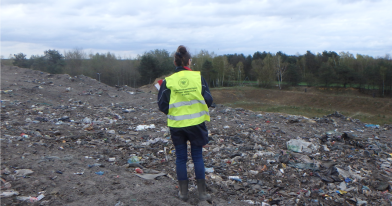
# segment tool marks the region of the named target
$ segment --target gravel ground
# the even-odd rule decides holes
[[[166,124],[166,116],[157,109],[156,95],[145,90],[126,87],[117,88],[108,86],[86,76],[52,75],[43,72],[15,67],[1,66],[1,205],[211,205],[352,205],[391,205],[392,155],[392,125],[368,125],[336,113],[320,118],[312,119],[284,114],[255,112],[239,108],[231,108],[220,105],[210,109],[211,122],[207,123],[211,141],[204,149],[208,190],[214,199],[210,202],[198,200],[191,160],[188,162],[190,182],[190,199],[185,203],[177,198],[177,184],[175,170],[175,153]],[[137,176],[137,168],[158,177],[151,179]],[[298,148],[292,142],[303,144]],[[128,164],[131,157],[135,162]]]

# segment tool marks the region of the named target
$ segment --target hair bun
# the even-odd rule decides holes
[[[178,51],[182,54],[186,54],[187,52],[187,51],[186,47],[182,46],[181,45],[178,49]]]
[[[191,56],[187,50],[185,46],[181,45],[177,48],[177,50],[174,56],[175,58],[175,65],[178,66],[185,66],[189,65],[189,60],[191,57]]]

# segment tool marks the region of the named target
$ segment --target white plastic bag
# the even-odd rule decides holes
[[[319,146],[309,142],[299,139],[292,139],[286,143],[287,145],[287,149],[292,151],[302,153],[302,152],[311,153],[318,150]]]

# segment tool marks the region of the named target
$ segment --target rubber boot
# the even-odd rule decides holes
[[[179,194],[178,194],[180,199],[186,202],[188,199],[188,184],[189,180],[179,180],[179,185],[180,191],[179,189]]]
[[[211,195],[209,195],[206,191],[206,186],[205,179],[197,179],[197,186],[199,194],[199,197],[200,201],[209,200],[211,200]]]

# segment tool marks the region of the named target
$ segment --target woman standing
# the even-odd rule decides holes
[[[191,154],[194,165],[195,173],[200,200],[207,200],[212,198],[206,191],[205,176],[205,170],[202,152],[202,147],[208,143],[208,131],[204,121],[210,121],[208,106],[209,108],[213,101],[206,80],[201,76],[199,71],[193,71],[190,69],[191,57],[185,46],[180,45],[175,54],[174,63],[176,67],[175,73],[168,77],[163,81],[158,94],[158,105],[160,110],[167,115],[168,128],[170,128],[171,138],[175,147],[176,153],[176,171],[180,189],[179,196],[184,202],[188,200],[188,180],[186,167],[187,159],[187,141],[189,141],[191,146]]]

